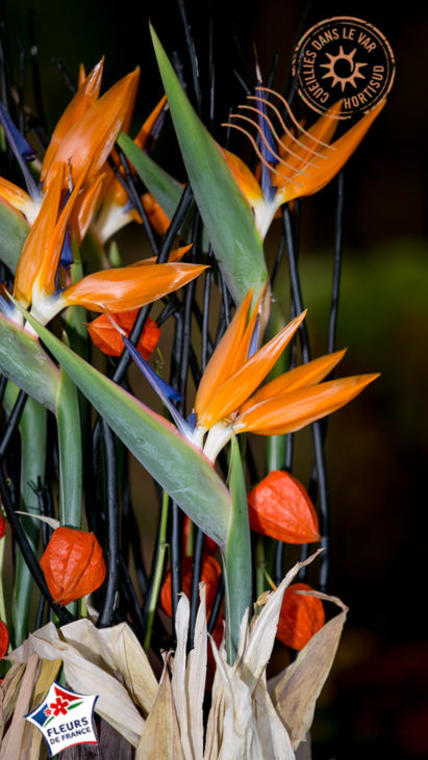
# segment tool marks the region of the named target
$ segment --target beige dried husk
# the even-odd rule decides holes
[[[40,732],[24,720],[24,715],[40,703],[57,675],[62,662],[67,685],[76,692],[98,695],[95,711],[134,747],[136,760],[295,760],[310,760],[309,734],[317,698],[330,671],[346,616],[346,608],[338,599],[321,594],[315,594],[340,606],[341,612],[324,625],[301,651],[295,661],[273,680],[267,683],[266,668],[272,652],[284,592],[302,567],[299,562],[290,571],[275,591],[268,594],[249,625],[247,614],[241,622],[239,649],[233,666],[227,664],[224,643],[218,648],[207,633],[205,591],[203,583],[194,636],[194,648],[187,654],[187,645],[190,611],[188,598],[182,595],[178,605],[176,619],[177,650],[164,656],[164,668],[159,684],[139,642],[126,623],[100,630],[88,619],[79,620],[58,629],[51,623],[35,632],[8,657],[14,663],[0,687],[0,760],[15,758],[38,760],[48,755]],[[205,730],[203,717],[208,638],[216,664],[211,706]]]

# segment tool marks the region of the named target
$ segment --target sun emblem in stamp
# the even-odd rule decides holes
[[[67,690],[54,681],[42,703],[31,712],[24,717],[41,731],[46,742],[50,758],[69,747],[81,744],[98,744],[94,726],[94,707],[98,696],[83,695]]]
[[[370,23],[354,17],[335,17],[320,22],[309,29],[300,40],[295,50],[292,63],[292,74],[296,77],[298,93],[305,103],[314,111],[323,114],[337,101],[342,100],[342,107],[336,118],[347,119],[355,114],[369,111],[387,95],[391,88],[395,74],[395,60],[390,44],[382,33]]]

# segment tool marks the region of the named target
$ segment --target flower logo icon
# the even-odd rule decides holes
[[[52,708],[54,716],[63,715],[67,715],[67,709],[69,702],[65,700],[58,696],[55,702],[50,703],[50,708]]]

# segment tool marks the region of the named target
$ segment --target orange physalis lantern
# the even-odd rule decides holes
[[[0,515],[0,539],[4,536],[6,532],[6,528],[7,524],[6,521],[2,515]]]
[[[249,517],[251,529],[255,531],[287,543],[300,544],[318,541],[320,537],[317,517],[314,507],[304,486],[289,474],[283,471],[271,471],[248,495]]]
[[[60,527],[54,531],[47,547],[40,562],[50,592],[55,602],[64,606],[94,591],[103,583],[106,573],[106,567],[101,547],[98,541],[93,533],[65,527]]]
[[[90,323],[88,325],[88,331],[92,341],[102,352],[111,356],[120,356],[124,349],[124,345],[121,334],[113,325],[106,315],[102,314]],[[160,335],[160,330],[155,321],[148,317],[137,347],[138,350],[144,359],[147,360],[157,345]],[[139,311],[137,308],[133,310],[127,311],[115,314],[114,318],[117,323],[124,331],[127,337],[130,335]]]
[[[7,651],[9,643],[9,636],[7,628],[5,624],[0,620],[0,661],[4,657]]]
[[[203,560],[201,572],[201,579],[206,585],[206,603],[207,611],[211,610],[216,594],[221,573],[221,568],[217,560],[213,556],[208,556]],[[167,572],[162,588],[160,598],[162,608],[167,615],[172,616],[171,579],[171,571]],[[193,561],[193,557],[184,557],[182,563],[182,590],[189,598],[191,591]]]
[[[278,624],[277,637],[283,644],[297,650],[301,650],[317,631],[321,629],[325,621],[325,615],[322,601],[316,597],[295,593],[300,590],[307,591],[314,590],[306,583],[297,583],[288,587],[285,593]]]

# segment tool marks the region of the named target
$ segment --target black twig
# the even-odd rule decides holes
[[[109,627],[113,622],[119,578],[119,525],[120,527],[116,459],[116,454],[113,433],[104,420],[102,424],[105,470],[107,532],[107,577],[104,601],[97,623],[97,627]]]
[[[9,417],[3,437],[0,443],[0,462],[2,461],[6,453],[7,448],[14,433],[18,425],[28,396],[22,389],[19,393]]]
[[[329,510],[326,469],[324,455],[321,424],[317,420],[311,427],[312,431],[316,466],[319,490],[319,502],[321,546],[324,550],[320,558],[320,588],[324,591],[327,586],[329,562],[328,542]],[[303,303],[297,261],[295,254],[294,237],[291,222],[290,210],[285,206],[282,213],[284,231],[286,239],[290,279],[294,303],[297,313],[303,312]],[[309,338],[305,321],[299,328],[303,363],[311,361]]]

